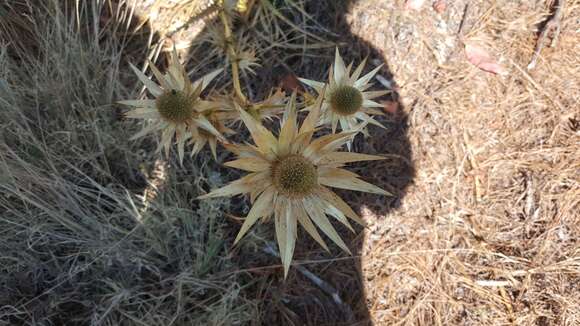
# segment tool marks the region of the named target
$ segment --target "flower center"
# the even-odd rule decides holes
[[[161,117],[168,121],[175,123],[183,123],[187,122],[192,118],[194,111],[193,106],[194,100],[182,92],[175,90],[170,90],[158,97],[156,101],[156,107]]]
[[[333,91],[330,96],[330,102],[332,110],[337,113],[344,116],[353,114],[357,112],[361,107],[363,103],[363,96],[361,92],[356,88],[352,86],[344,85],[340,86]]]
[[[301,197],[309,195],[314,189],[318,183],[317,176],[317,172],[315,166],[302,156],[298,155],[291,155],[280,160],[273,164],[272,173],[273,182],[278,191],[283,194],[290,197]]]

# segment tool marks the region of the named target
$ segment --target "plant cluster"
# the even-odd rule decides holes
[[[135,67],[131,66],[154,99],[128,100],[119,102],[136,108],[126,116],[151,121],[132,138],[138,138],[151,133],[161,133],[158,151],[164,150],[167,156],[171,147],[176,144],[180,164],[182,163],[186,147],[191,147],[191,156],[196,154],[208,143],[213,155],[217,159],[218,143],[238,157],[224,165],[245,171],[249,174],[221,188],[199,197],[200,199],[248,194],[253,204],[235,240],[236,244],[258,220],[268,221],[273,217],[278,245],[286,277],[293,255],[297,234],[297,225],[301,225],[324,249],[329,249],[317,230],[319,229],[346,252],[351,253],[326,216],[332,216],[354,232],[348,218],[364,226],[360,218],[330,187],[388,195],[386,191],[362,180],[358,175],[343,168],[346,163],[384,159],[380,156],[351,152],[351,144],[357,134],[362,133],[368,136],[367,124],[384,127],[372,117],[383,113],[376,108],[382,106],[373,100],[388,91],[369,91],[371,80],[381,67],[363,75],[365,60],[353,70],[353,64],[346,66],[337,48],[334,63],[330,68],[327,83],[302,78],[298,79],[315,90],[315,94],[305,93],[303,102],[299,100],[295,91],[289,98],[280,92],[272,92],[270,97],[259,103],[252,103],[244,94],[241,87],[240,69],[250,69],[257,64],[246,51],[240,51],[232,37],[232,22],[236,10],[225,5],[219,14],[223,29],[213,31],[222,35],[225,42],[224,50],[228,59],[234,90],[229,97],[202,96],[202,92],[224,69],[219,69],[191,82],[174,48],[166,73],[161,73],[154,65],[150,64],[156,83]],[[242,121],[250,133],[254,144],[233,144],[226,137],[236,132],[228,127],[237,121]],[[280,128],[277,136],[262,124],[263,118],[280,116]],[[301,112],[306,116],[299,126],[298,117]],[[349,151],[339,152],[346,145]],[[318,131],[326,131],[320,137]]]

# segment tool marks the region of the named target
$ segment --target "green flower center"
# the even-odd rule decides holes
[[[175,123],[184,123],[189,121],[193,117],[194,111],[193,105],[195,100],[193,99],[182,92],[176,90],[172,90],[166,92],[157,98],[156,103],[156,107],[161,117],[168,121]]]
[[[313,164],[303,157],[299,155],[294,155],[286,157],[273,164],[272,171],[272,176],[273,182],[278,191],[283,194],[290,197],[303,197],[310,194],[318,184],[316,167]]]
[[[330,102],[332,110],[338,114],[344,116],[351,115],[355,113],[362,107],[363,101],[363,96],[361,92],[356,88],[352,86],[344,85],[340,86],[333,91],[330,96]]]

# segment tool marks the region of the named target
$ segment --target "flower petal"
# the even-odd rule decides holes
[[[370,72],[368,73],[364,76],[356,81],[353,86],[356,88],[360,89],[366,85],[382,67],[383,65],[381,64]]]
[[[319,121],[320,117],[321,109],[323,104],[326,91],[326,88],[324,88],[317,98],[315,104],[309,107],[309,112],[307,116],[300,127],[299,132],[301,134],[315,129]],[[310,141],[310,138],[306,140],[308,144]]]
[[[210,150],[215,161],[216,160],[217,162],[217,138],[213,137],[211,137],[208,139],[209,147],[210,145]]]
[[[296,97],[295,91],[288,102],[284,116],[283,122],[278,139],[278,155],[287,155],[290,150],[290,146],[295,139],[298,131],[296,123],[296,107],[295,103]]]
[[[339,168],[328,166],[322,166],[317,169],[319,181],[322,177],[323,179],[328,178],[356,178],[360,177],[356,173],[346,170]]]
[[[145,108],[155,108],[156,106],[156,100],[147,99],[145,100],[128,100],[118,101],[117,103],[129,106]]]
[[[167,70],[168,72],[166,78],[168,82],[172,81],[174,85],[173,85],[175,89],[182,90],[184,89],[186,84],[187,74],[183,65],[179,61],[178,55],[175,46],[174,46],[171,54],[169,60],[169,65]]]
[[[355,177],[352,177],[352,173],[341,169],[342,172],[333,171],[329,174],[323,176],[319,175],[318,180],[321,184],[332,187],[357,191],[372,193],[383,195],[393,195],[388,192],[380,188]],[[340,170],[339,168],[334,170]],[[320,168],[319,171],[320,174]]]
[[[374,98],[382,96],[392,92],[393,91],[387,90],[383,90],[381,91],[371,91],[363,92],[363,98],[366,99],[374,99]]]
[[[343,132],[336,134],[332,134],[326,135],[315,140],[302,152],[304,156],[313,160],[317,160],[319,156],[329,151],[333,151],[337,149],[349,141],[355,136],[357,132]]]
[[[243,224],[234,241],[234,245],[245,235],[250,228],[258,219],[262,217],[271,215],[273,212],[273,204],[274,196],[275,192],[273,186],[270,186],[260,197],[259,196],[250,210]]]
[[[280,255],[284,268],[285,277],[289,266],[286,266],[286,262],[284,258],[286,250],[287,242],[287,227],[286,218],[287,210],[286,212],[287,200],[278,197],[275,203],[275,207],[274,211],[275,219],[274,218],[276,236]]]
[[[307,79],[302,78],[298,78],[298,80],[307,85],[315,89],[317,93],[321,93],[319,92],[325,87],[325,83]]]
[[[196,119],[193,120],[199,125],[199,126],[212,134],[216,137],[223,140],[223,136],[221,134],[214,126],[205,116],[201,115]]]
[[[264,127],[261,123],[257,121],[248,113],[243,109],[237,105],[236,106],[244,123],[250,132],[254,141],[260,150],[264,153],[269,153],[274,152],[277,146],[278,141],[269,130]]]
[[[216,70],[205,75],[193,83],[193,87],[194,89],[198,87],[198,85],[201,85],[201,90],[204,90],[214,78],[218,76],[223,70],[222,68]]]
[[[364,99],[362,105],[364,107],[372,108],[373,107],[382,108],[383,106],[383,105],[372,100],[368,99]]]
[[[130,64],[131,69],[133,70],[141,82],[144,84],[151,94],[157,97],[163,94],[163,90],[154,82],[142,72],[132,64]]]
[[[148,60],[149,66],[150,68],[153,73],[161,86],[162,87],[167,90],[172,88],[167,81],[165,77],[158,69],[154,64],[153,62],[149,61]]]
[[[317,189],[317,195],[321,197],[324,200],[343,212],[346,216],[350,218],[359,224],[365,226],[365,222],[354,212],[354,210],[335,193],[331,190],[322,186]]]
[[[162,133],[161,140],[156,150],[158,152],[159,152],[163,149],[165,149],[165,154],[168,158],[169,154],[169,151],[171,147],[171,143],[174,137],[176,130],[176,125],[174,124],[168,124],[166,128],[164,129]]]
[[[321,200],[324,206],[324,210],[326,214],[334,217],[340,222],[347,227],[350,231],[354,232],[354,230],[348,221],[348,220],[343,212],[329,203]]]
[[[296,215],[300,224],[309,234],[313,239],[317,242],[328,252],[330,252],[326,244],[322,238],[306,212],[301,202],[298,202],[293,204],[296,205]]]
[[[142,137],[150,133],[156,132],[158,130],[163,129],[164,125],[163,123],[158,122],[154,122],[137,133],[130,138],[130,140],[134,140]]]
[[[306,211],[316,225],[336,244],[342,249],[348,253],[351,254],[350,250],[348,248],[336,231],[326,216],[323,209],[318,201],[320,200],[315,197],[307,197],[302,200],[302,203]]]
[[[335,53],[334,72],[334,80],[338,83],[340,84],[345,76],[346,76],[346,67],[344,62],[339,52],[338,48],[337,46]]]
[[[314,161],[315,164],[322,165],[327,165],[325,164],[334,165],[342,165],[347,163],[356,162],[377,160],[381,160],[385,159],[384,157],[375,155],[364,154],[360,153],[344,152],[332,152],[325,154],[318,159]]]
[[[364,67],[366,64],[367,58],[364,58],[363,60],[356,69],[353,73],[350,78],[350,82],[353,84],[360,76]]]
[[[243,193],[247,193],[252,191],[256,184],[267,182],[269,174],[269,170],[268,172],[264,172],[252,173],[238,180],[234,181],[227,185],[221,188],[215,190],[207,194],[198,197],[198,199],[212,198],[217,197],[224,197],[237,195]]]
[[[296,213],[293,207],[290,202],[286,206],[285,218],[286,220],[286,244],[284,253],[281,252],[284,269],[284,276],[287,277],[288,272],[292,259],[295,247],[295,244],[297,236],[297,220],[295,216]]]
[[[369,123],[373,125],[377,126],[384,129],[388,129],[386,127],[367,114],[363,112],[357,112],[355,116],[357,118],[361,120],[366,124]]]
[[[241,158],[236,160],[224,163],[224,165],[230,167],[252,172],[257,172],[264,171],[268,170],[271,166],[270,162],[261,158],[257,157],[247,157]]]

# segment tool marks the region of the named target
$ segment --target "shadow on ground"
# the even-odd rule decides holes
[[[360,259],[365,230],[359,227],[355,235],[337,225],[339,231],[351,249],[353,256],[346,255],[333,245],[330,254],[324,251],[301,230],[294,259],[337,291],[340,301],[293,267],[287,279],[283,279],[279,259],[257,251],[246,250],[242,247],[233,257],[240,269],[247,269],[243,291],[246,298],[261,305],[262,317],[254,324],[273,325],[371,325],[364,290]],[[365,57],[369,58],[366,71],[379,64],[384,64],[379,74],[391,83],[393,92],[381,100],[386,101],[386,115],[378,119],[387,128],[369,127],[370,139],[358,137],[353,148],[357,152],[383,155],[388,158],[383,161],[356,164],[351,168],[366,180],[393,193],[394,197],[383,197],[346,191],[338,192],[357,212],[368,211],[369,224],[381,222],[375,219],[387,219],[390,211],[397,208],[405,195],[405,189],[413,179],[412,155],[407,136],[407,118],[404,113],[389,66],[382,53],[370,44],[351,32],[347,21],[349,9],[356,1],[307,1],[305,10],[317,24],[327,30],[324,37],[338,45],[346,62],[354,61],[358,63]],[[75,292],[74,284],[65,282],[53,289],[54,281],[57,277],[61,261],[58,257],[53,260],[42,261],[26,267],[26,272],[6,276],[6,282],[14,286],[14,298],[10,294],[0,298],[0,305],[9,304],[19,298],[34,316],[52,316],[50,320],[56,324],[66,324],[73,320],[81,320],[91,315],[93,307],[82,305],[84,292]],[[249,84],[252,89],[263,90],[278,86],[286,76],[293,75],[318,80],[326,80],[328,68],[333,61],[334,46],[310,50],[307,57],[298,50],[289,54],[287,49],[272,48],[269,53],[272,60],[262,60],[263,65]],[[106,148],[99,158],[110,163],[110,179],[94,178],[104,183],[113,182],[138,193],[145,187],[145,182],[139,172],[125,166],[128,162],[114,159],[120,148]],[[48,291],[54,296],[67,294],[71,302],[81,302],[71,307],[50,307]],[[130,40],[127,52],[131,53],[131,47],[148,43],[146,38],[156,34],[144,26],[136,37],[140,40]],[[207,151],[188,164],[205,164],[211,156]],[[228,241],[232,241],[240,226],[238,222],[232,222]],[[21,48],[25,51],[37,51],[33,44],[31,48],[27,49],[28,44],[16,42],[11,46]],[[110,13],[111,17],[101,18],[104,24],[118,12],[113,4]],[[204,54],[193,51],[189,55],[193,61]],[[110,278],[110,270],[104,270],[102,274],[93,277]],[[207,39],[204,34],[211,32],[205,29],[196,37],[202,40]],[[129,54],[127,60],[139,65],[139,57],[132,58]],[[91,175],[90,167],[78,166],[85,173]],[[119,116],[111,117],[113,123],[123,123]],[[271,227],[267,226],[269,239],[274,239]],[[123,276],[131,276],[131,263]],[[191,194],[191,205],[198,205],[193,199],[196,194]],[[16,7],[5,6],[0,9],[9,11]],[[258,92],[254,95],[258,101],[263,94]],[[54,251],[62,250],[54,241]],[[144,146],[153,148],[154,144],[144,142]],[[243,216],[247,211],[233,212]],[[125,171],[119,175],[115,171]],[[241,210],[248,207],[240,206]]]
[[[336,289],[343,303],[334,300],[332,296],[295,268],[292,268],[287,280],[282,279],[281,268],[260,270],[260,266],[279,265],[278,258],[266,256],[256,259],[255,252],[247,253],[240,251],[240,265],[251,270],[248,280],[253,286],[257,298],[265,303],[263,325],[372,325],[366,303],[361,268],[361,254],[365,231],[362,227],[357,229],[357,235],[335,224],[339,232],[350,246],[353,256],[346,255],[333,245],[330,255],[322,250],[303,230],[299,230],[299,240],[296,247],[295,260]],[[348,21],[358,17],[348,17],[349,10],[357,1],[306,1],[305,10],[325,33],[322,37],[337,45],[347,64],[353,60],[356,64],[368,56],[366,72],[383,63],[379,74],[390,84],[392,92],[380,100],[385,101],[385,116],[377,118],[386,128],[369,127],[371,138],[356,137],[353,151],[364,153],[383,155],[388,158],[383,161],[368,162],[355,164],[351,168],[366,180],[392,193],[392,198],[349,191],[336,191],[357,211],[366,215],[368,224],[381,223],[381,219],[387,219],[390,211],[397,208],[404,197],[407,186],[412,182],[414,171],[412,164],[412,154],[407,134],[407,117],[404,112],[390,67],[383,54],[371,44],[351,32]],[[296,76],[323,81],[327,80],[328,68],[334,59],[334,46],[324,48],[308,50],[307,56],[298,51],[272,48],[269,53],[270,60],[261,60],[262,66],[247,86],[259,97],[260,91],[286,84],[288,76]],[[197,46],[188,54],[193,62],[204,57],[204,46]],[[243,216],[248,212],[245,205],[235,215]],[[207,28],[196,37],[204,41]],[[374,79],[375,89],[385,89]],[[240,225],[232,225],[234,237]],[[271,231],[267,236],[274,239]],[[297,21],[299,17],[288,17]]]

